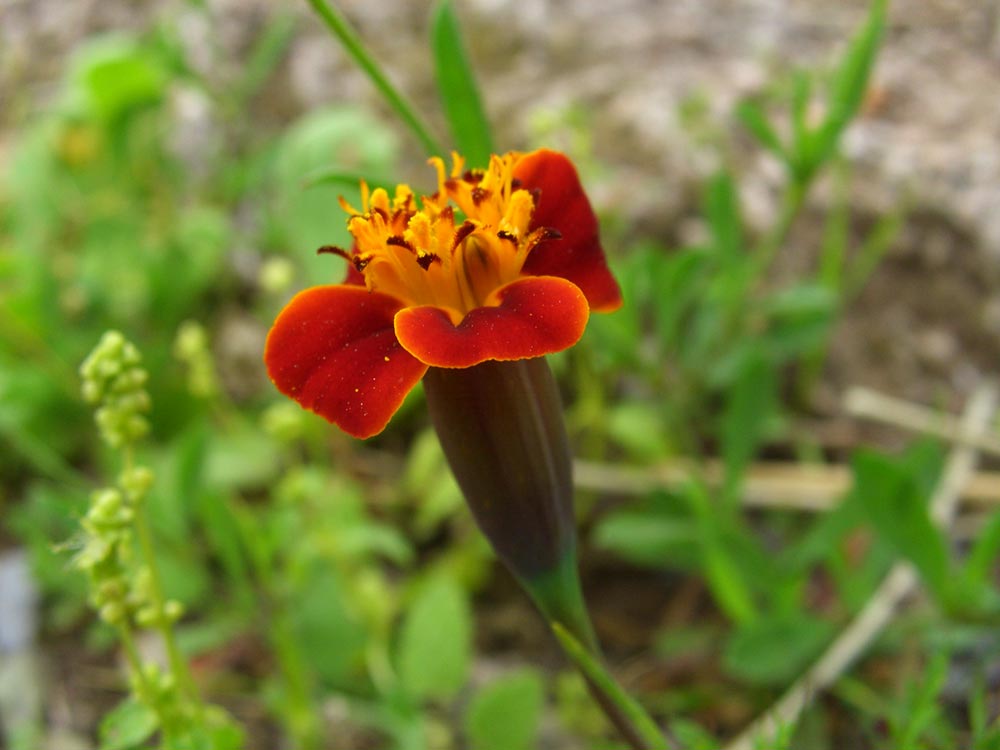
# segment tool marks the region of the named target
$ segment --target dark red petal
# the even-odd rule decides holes
[[[280,391],[355,437],[366,438],[381,432],[413,386],[421,379],[427,368],[400,346],[393,329],[393,318],[403,305],[395,298],[356,286],[332,285],[307,289],[295,296],[279,315],[267,339],[264,356],[269,376]]]
[[[468,313],[456,327],[445,311],[432,306],[411,307],[399,311],[395,318],[395,333],[402,346],[419,360],[431,366],[450,368],[466,368],[488,360],[516,360],[536,357],[562,350],[576,343],[584,331],[589,314],[587,300],[580,289],[565,279],[548,276],[522,278],[500,289],[496,294],[499,306],[477,308]]]
[[[620,290],[608,267],[598,234],[598,222],[572,163],[564,154],[543,149],[526,154],[515,164],[513,174],[525,189],[538,192],[539,199],[532,218],[531,228],[548,227],[558,230],[562,238],[544,241],[531,251],[523,269],[525,273],[538,276],[557,276],[570,280],[584,292],[592,309],[605,312],[617,309],[622,301]]]

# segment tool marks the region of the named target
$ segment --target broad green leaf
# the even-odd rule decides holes
[[[939,596],[945,594],[949,577],[949,562],[947,548],[941,532],[935,528],[929,516],[928,493],[920,487],[919,466],[909,470],[905,464],[868,450],[857,452],[852,462],[855,481],[855,490],[870,521],[881,538],[888,542],[898,554],[912,562],[919,571],[925,583]]]
[[[153,735],[160,725],[155,712],[144,704],[130,697],[118,705],[102,719],[99,731],[100,741],[99,750],[130,750],[138,747]]]
[[[342,194],[359,208],[357,183],[349,190],[340,184],[323,183],[304,188],[304,181],[322,169],[371,175],[392,174],[398,151],[397,137],[381,122],[362,110],[346,107],[330,107],[309,113],[287,130],[278,147],[274,165],[274,176],[277,193],[272,217],[285,248],[293,250],[298,259],[324,245],[350,246],[351,238],[346,229],[345,214],[338,208],[338,199]],[[345,270],[326,255],[305,260],[308,279],[314,283],[326,283],[341,278]],[[428,185],[433,177],[429,172]]]
[[[533,669],[524,669],[494,681],[475,694],[470,702],[465,715],[465,725],[470,747],[474,750],[526,750],[534,746],[544,703],[544,684],[538,672]]]
[[[635,506],[613,512],[600,520],[593,531],[593,541],[599,547],[610,551],[635,564],[657,568],[694,566],[699,560],[698,524],[687,505],[681,498],[663,493],[655,493]]]
[[[90,109],[98,116],[106,120],[114,120],[137,108],[159,102],[164,95],[167,81],[165,72],[155,57],[125,36],[104,36],[90,42],[73,56],[71,78],[77,88],[70,95],[82,95]]]
[[[833,635],[835,629],[832,623],[802,614],[761,619],[735,630],[727,642],[723,656],[724,667],[732,676],[753,683],[771,685],[785,685],[807,667],[810,662],[818,655]]]
[[[305,580],[296,582],[294,594],[288,596],[288,602],[295,606],[290,613],[294,637],[298,643],[297,651],[308,656],[310,673],[317,673],[330,684],[346,684],[362,660],[364,650],[370,636],[352,611],[352,602],[348,601],[347,587],[338,574],[322,565],[316,564],[305,575]]]
[[[453,697],[466,682],[470,665],[471,643],[471,614],[465,592],[450,578],[439,576],[428,581],[408,609],[401,627],[398,654],[399,677],[408,692],[420,699],[448,699]]]
[[[439,92],[457,149],[467,160],[468,166],[475,168],[484,168],[488,165],[491,154],[495,153],[489,122],[484,111],[480,95],[462,39],[458,20],[451,0],[441,0],[434,10],[431,31],[431,41]]]

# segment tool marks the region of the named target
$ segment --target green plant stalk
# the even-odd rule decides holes
[[[529,580],[519,580],[520,584],[530,596],[547,621],[551,623],[559,623],[591,652],[596,655],[600,653],[598,642],[588,615],[582,592],[581,584],[577,568],[577,561],[575,550],[570,550],[554,569]]]
[[[391,82],[342,14],[324,0],[307,0],[333,34],[337,38],[359,66],[369,77],[386,100],[411,130],[423,146],[429,156],[443,156],[445,151],[418,114],[413,106]]]
[[[810,181],[806,179],[793,178],[786,188],[782,200],[781,211],[776,223],[763,239],[756,251],[756,260],[755,277],[760,278],[771,266],[777,253],[786,240],[793,224],[804,204]]]
[[[156,559],[152,537],[145,511],[145,502],[140,502],[135,509],[134,526],[139,543],[141,555],[150,575],[150,595],[157,613],[156,626],[163,640],[171,672],[177,680],[187,697],[200,713],[202,707],[198,689],[191,676],[186,660],[180,650],[171,625],[166,618],[166,599],[163,592],[162,581]],[[132,467],[133,459],[131,445],[125,448],[125,469],[127,473]]]
[[[310,691],[309,681],[305,671],[302,653],[294,634],[294,629],[283,602],[278,601],[269,606],[261,608],[269,643],[274,652],[288,701],[282,718],[287,731],[294,737],[295,746],[307,750],[314,750],[322,745],[322,733],[309,697]],[[242,505],[237,507],[237,526],[255,575],[264,594],[265,601],[274,599],[276,591],[280,588],[275,581],[275,574],[268,555],[261,547],[256,529],[256,519],[248,508]]]
[[[132,631],[126,618],[119,622],[116,627],[129,668],[135,681],[139,685],[140,697],[143,693],[147,696],[154,694],[154,687],[150,685],[142,666],[142,660],[135,642]],[[175,732],[174,726],[157,701],[152,705],[143,701],[142,702],[156,714],[160,730],[163,734],[165,739],[168,743]]]
[[[598,658],[560,622],[551,620],[550,625],[554,634],[566,654],[585,677],[592,694],[614,725],[635,750],[667,750],[668,746],[666,739],[653,721],[637,702],[628,695],[601,664]]]

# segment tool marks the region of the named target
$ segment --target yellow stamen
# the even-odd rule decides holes
[[[492,156],[488,169],[464,174],[464,159],[452,153],[452,168],[449,173],[442,159],[435,157],[429,162],[437,172],[438,192],[421,199],[419,211],[412,190],[406,185],[397,185],[392,201],[384,189],[371,190],[362,182],[362,212],[341,199],[341,205],[349,215],[348,227],[355,240],[355,265],[364,276],[367,288],[389,294],[409,305],[433,305],[446,309],[456,325],[472,309],[490,303],[497,289],[517,279],[530,250],[552,234],[529,230],[535,201],[528,191],[513,187],[513,170],[520,155]],[[455,208],[464,215],[464,224],[457,228],[455,224]]]

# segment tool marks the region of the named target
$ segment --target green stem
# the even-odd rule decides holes
[[[757,249],[756,256],[758,277],[770,267],[776,254],[785,241],[793,223],[802,209],[808,189],[808,182],[796,179],[788,184],[783,196],[781,210],[777,223],[765,237]]]
[[[668,750],[667,741],[654,722],[636,701],[623,690],[597,658],[561,623],[553,621],[550,625],[563,650],[584,676],[593,695],[604,712],[631,747],[637,750]]]
[[[575,550],[570,550],[553,570],[530,579],[519,580],[547,621],[559,623],[592,653],[599,655],[600,651],[597,639],[592,627],[583,597],[577,566]]]
[[[186,661],[179,648],[171,624],[166,618],[166,600],[156,559],[154,545],[145,510],[145,500],[136,503],[134,525],[143,561],[149,571],[150,581],[150,596],[157,615],[156,626],[162,637],[171,671],[193,706],[201,708],[201,701],[197,687],[192,678]],[[132,451],[129,446],[125,451],[125,472],[131,471],[133,463]]]
[[[421,143],[429,156],[443,156],[445,152],[409,101],[393,85],[367,49],[356,32],[349,24],[340,12],[323,0],[307,0],[315,11],[371,80],[390,105],[408,126]]]

